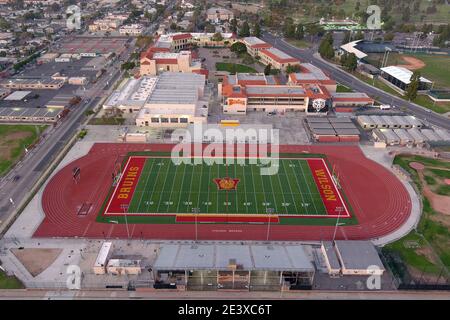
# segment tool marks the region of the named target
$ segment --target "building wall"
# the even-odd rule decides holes
[[[292,111],[306,111],[309,102],[309,98],[305,96],[295,100],[287,101],[283,101],[279,98],[264,98],[264,99],[248,97],[246,99],[240,98],[225,98],[224,100],[223,109],[224,113],[231,114],[244,114],[249,111],[254,111],[273,112],[282,113]]]
[[[293,66],[297,65],[301,65],[299,61],[293,62],[280,62],[267,55],[262,52],[259,52],[259,56],[261,57],[261,62],[266,65],[271,64],[272,68],[282,70],[284,71],[287,67],[289,65]]]

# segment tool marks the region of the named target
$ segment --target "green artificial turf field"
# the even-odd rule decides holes
[[[341,189],[337,188],[332,179],[326,161],[322,157],[293,155],[288,158],[281,158],[278,162],[278,172],[273,175],[261,175],[261,169],[266,166],[260,163],[250,164],[247,158],[246,163],[220,164],[175,164],[169,156],[130,156],[123,169],[120,181],[112,189],[97,221],[111,222],[111,218],[122,224],[124,216],[128,216],[129,222],[140,223],[173,223],[176,216],[176,222],[189,222],[186,217],[200,216],[207,217],[204,222],[213,217],[227,216],[242,217],[237,221],[246,222],[248,217],[283,217],[285,223],[291,224],[300,217],[315,220],[308,223],[331,224],[329,220],[335,221],[340,212],[341,217],[346,217],[351,224],[356,222],[347,203]],[[251,218],[249,222],[262,222]],[[219,219],[208,222],[225,222]]]

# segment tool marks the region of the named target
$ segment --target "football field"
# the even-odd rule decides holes
[[[323,218],[350,217],[348,206],[341,194],[342,190],[337,187],[325,160],[321,158],[281,158],[278,162],[278,173],[271,175],[261,175],[262,164],[249,164],[248,158],[244,165],[238,163],[228,164],[175,164],[170,157],[146,156],[130,156],[127,161],[104,209],[103,216],[136,216],[169,215],[176,216],[177,222],[189,222],[195,220],[211,222],[229,221],[234,218],[236,222],[260,222],[269,219],[277,221],[278,217],[319,217]]]

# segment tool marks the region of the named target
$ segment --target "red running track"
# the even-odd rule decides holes
[[[95,221],[102,204],[108,193],[112,180],[111,176],[117,157],[123,156],[132,151],[171,151],[173,144],[130,144],[96,143],[88,153],[64,167],[51,178],[43,193],[42,202],[45,218],[34,234],[35,237],[75,237],[98,238],[127,238],[126,224],[108,224]],[[339,176],[345,194],[359,222],[356,226],[339,226],[336,239],[370,239],[387,235],[401,226],[409,217],[411,210],[411,202],[408,192],[399,180],[391,172],[375,162],[366,158],[358,146],[304,146],[282,145],[279,152],[294,153],[308,152],[325,154]],[[267,225],[231,224],[198,224],[198,240],[266,240]],[[129,224],[130,235],[134,238],[159,239],[195,239],[195,224]],[[324,240],[332,238],[334,226],[294,226],[272,224],[270,230],[270,240]],[[72,179],[72,169],[76,166],[81,168],[81,178],[79,183],[75,184]],[[76,214],[83,203],[93,203],[89,213],[83,216]]]

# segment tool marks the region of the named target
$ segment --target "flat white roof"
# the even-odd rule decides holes
[[[363,270],[367,270],[368,267],[372,266],[376,266],[383,270],[385,269],[381,260],[373,244],[369,241],[347,240],[339,240],[335,242],[335,247],[340,256],[340,260],[342,265],[344,269]]]
[[[297,59],[280,50],[276,48],[272,47],[265,50],[267,50],[267,51],[281,59]]]
[[[301,245],[290,245],[286,246],[278,245],[221,245],[217,244],[211,245],[198,245],[162,245],[161,250],[153,266],[157,270],[183,270],[202,269],[227,270],[231,259],[235,261],[237,265],[241,265],[243,270],[300,271],[314,272],[313,266]]]
[[[405,68],[397,66],[390,66],[382,68],[381,69],[382,71],[397,79],[402,82],[406,84],[409,84],[413,72]],[[433,82],[423,77],[420,77],[420,81],[423,82],[427,83],[431,83]]]
[[[112,242],[104,242],[101,247],[95,262],[94,266],[97,267],[105,266],[106,265],[106,261],[108,257],[112,244]]]
[[[250,37],[246,37],[244,38],[244,42],[245,42],[250,45],[262,44],[266,44],[266,42],[256,37],[252,36]]]
[[[31,91],[15,91],[4,98],[4,100],[17,101],[21,100],[27,96],[27,95],[31,93]]]
[[[349,53],[354,53],[357,58],[360,59],[367,57],[367,54],[355,48],[355,45],[362,40],[356,40],[343,45],[342,44],[340,48],[348,52]]]

